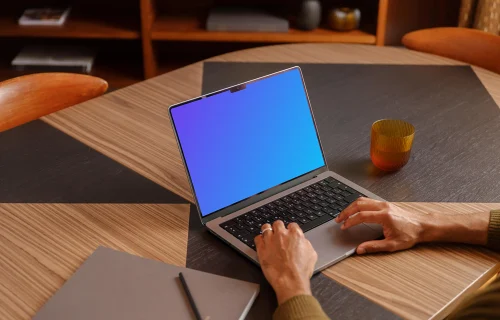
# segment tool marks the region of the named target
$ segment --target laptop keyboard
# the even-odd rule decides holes
[[[254,239],[256,235],[260,234],[261,226],[266,223],[272,224],[275,220],[282,220],[286,226],[292,222],[296,222],[304,232],[306,232],[335,218],[341,211],[358,198],[364,195],[347,186],[331,177],[325,179],[294,192],[233,219],[220,224],[222,228],[253,249],[255,249]]]

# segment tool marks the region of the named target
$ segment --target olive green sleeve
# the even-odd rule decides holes
[[[490,213],[490,218],[488,230],[488,239],[487,246],[491,249],[498,251],[500,251],[500,210],[492,210]]]
[[[300,295],[292,298],[288,300],[279,306],[275,312],[273,316],[273,320],[329,320],[328,316],[324,312],[321,307],[319,303],[313,296],[307,295]]]

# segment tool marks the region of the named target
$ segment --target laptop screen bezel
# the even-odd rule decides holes
[[[200,218],[203,225],[219,217],[225,216],[279,193],[299,184],[309,180],[322,173],[328,171],[327,164],[319,135],[317,129],[316,123],[302,73],[300,67],[295,66],[268,75],[251,80],[226,88],[216,91],[176,104],[170,106],[168,110],[171,123],[183,162],[185,170]],[[308,105],[310,111],[323,159],[324,165],[318,168],[296,177],[291,180],[282,183],[259,193],[244,199],[218,210],[204,216],[202,215],[191,177],[189,171],[180,140],[177,134],[177,130],[172,115],[172,109],[183,106],[198,100],[205,99],[220,93],[230,90],[238,90],[245,89],[246,85],[255,82],[293,70],[298,70],[301,78]]]

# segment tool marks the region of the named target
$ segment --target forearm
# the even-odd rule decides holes
[[[447,215],[432,213],[429,216],[423,224],[422,232],[420,236],[419,242],[454,242],[483,245],[486,245],[488,241],[488,229],[490,217],[490,212],[480,212],[468,214]]]
[[[456,242],[485,245],[494,250],[500,250],[500,210],[494,210],[490,212],[484,212],[462,215],[447,215],[431,214],[429,218],[423,225],[421,237],[421,242],[439,241],[446,242]],[[448,318],[453,320],[464,319],[500,319],[500,307],[498,303],[498,298],[500,295],[500,279],[498,278],[492,284],[465,300]]]

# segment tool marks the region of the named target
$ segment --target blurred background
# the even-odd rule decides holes
[[[471,27],[498,34],[500,30],[500,0],[355,0],[349,1],[291,0],[200,0],[196,1],[150,0],[76,0],[70,1],[34,0],[3,1],[0,8],[0,81],[21,75],[43,71],[66,71],[92,74],[107,80],[112,89],[120,88],[213,56],[237,50],[273,44],[311,42],[334,43],[354,43],[383,46],[401,44],[401,37],[407,32],[431,27],[448,26]]]

